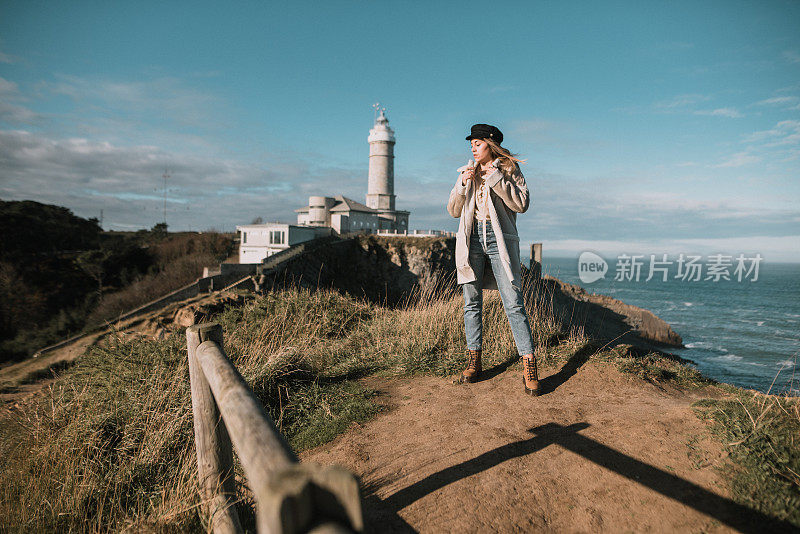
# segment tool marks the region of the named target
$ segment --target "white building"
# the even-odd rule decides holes
[[[395,136],[382,109],[367,138],[370,148],[369,157],[368,188],[365,205],[343,196],[310,196],[308,206],[294,210],[297,214],[297,225],[279,223],[242,225],[237,227],[240,241],[239,252],[239,263],[245,264],[260,263],[266,258],[293,245],[332,233],[343,234],[352,232],[381,233],[400,235],[408,234],[409,211],[395,210],[394,177],[394,154]]]
[[[296,210],[298,224],[319,227],[329,227],[339,234],[364,231],[371,233],[376,233],[381,230],[395,230],[396,220],[379,211],[341,195],[333,197],[313,196],[309,197],[309,205]],[[401,230],[407,229],[407,215],[399,221]]]
[[[329,226],[339,233],[366,231],[370,233],[376,233],[380,230],[399,232],[407,232],[408,228],[409,212],[395,209],[393,154],[395,139],[394,132],[388,125],[388,121],[382,109],[367,137],[370,148],[369,159],[368,186],[365,205],[340,195],[332,197],[320,196],[309,196],[309,205],[296,210],[298,225]]]
[[[331,229],[326,227],[314,227],[294,225],[279,223],[267,223],[236,226],[240,241],[239,252],[239,264],[246,264],[260,263],[266,258],[295,244],[331,234]]]

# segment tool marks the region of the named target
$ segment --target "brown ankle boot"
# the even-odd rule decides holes
[[[473,350],[467,349],[466,353],[468,358],[468,363],[466,369],[463,371],[459,380],[460,383],[473,383],[477,381],[482,370],[481,367],[481,360],[482,350]]]
[[[536,357],[533,355],[529,356],[522,356],[523,366],[523,380],[525,393],[535,396],[539,396],[539,384]]]

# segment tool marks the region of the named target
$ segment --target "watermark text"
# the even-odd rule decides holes
[[[737,256],[720,254],[713,254],[706,257],[681,253],[672,259],[666,254],[635,255],[621,254],[617,256],[613,271],[615,281],[641,281],[648,282],[652,280],[665,282],[671,279],[689,282],[710,281],[714,282],[725,281],[747,281],[754,282],[758,280],[759,266],[763,258],[759,253],[749,257],[742,253]],[[585,251],[578,258],[578,275],[583,283],[590,283],[606,276],[611,271],[607,262],[594,252]]]

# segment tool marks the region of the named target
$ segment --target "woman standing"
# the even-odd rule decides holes
[[[464,301],[464,315],[468,364],[458,381],[470,383],[475,382],[481,374],[482,334],[482,289],[495,289],[499,291],[519,354],[522,358],[524,391],[532,395],[539,395],[539,383],[531,330],[522,295],[519,238],[516,226],[516,214],[525,212],[529,206],[529,192],[518,163],[523,162],[502,146],[503,134],[497,127],[485,124],[475,124],[466,138],[470,142],[474,161],[459,169],[460,175],[450,194],[447,208],[450,215],[460,219],[456,240],[456,263],[458,283],[463,285]],[[492,268],[485,269],[487,260]]]

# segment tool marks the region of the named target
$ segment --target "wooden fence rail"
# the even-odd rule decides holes
[[[201,497],[211,518],[214,532],[220,534],[243,532],[235,506],[236,499],[233,460],[233,448],[237,452],[256,502],[258,533],[297,533],[301,532],[328,533],[360,532],[364,529],[358,481],[351,473],[340,467],[326,467],[315,464],[301,464],[260,403],[224,352],[221,326],[216,323],[205,323],[186,328],[195,436]]]

